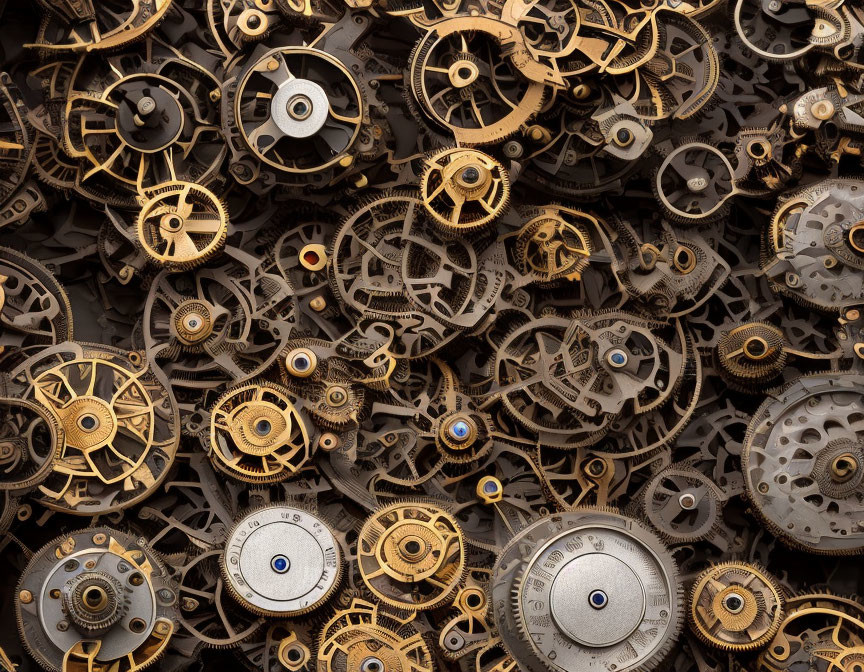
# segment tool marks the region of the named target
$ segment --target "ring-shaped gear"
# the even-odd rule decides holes
[[[36,47],[49,52],[114,50],[140,40],[159,25],[172,7],[173,0],[100,0],[96,2],[81,2],[77,0],[37,0],[50,14],[41,24]]]
[[[338,611],[324,626],[318,642],[318,672],[341,672],[349,670],[361,672],[433,672],[435,666],[431,651],[423,636],[413,624],[396,620],[379,611],[379,606],[356,598],[347,609]]]
[[[203,263],[218,253],[224,245],[228,229],[228,216],[226,207],[211,191],[202,186],[188,182],[172,182],[159,185],[148,192],[137,219],[136,232],[138,242],[147,257],[162,267],[176,271],[190,269]]]
[[[790,61],[802,56],[818,45],[810,39],[814,30],[815,16],[809,2],[805,2],[784,0],[776,3],[763,2],[762,0],[736,0],[733,12],[734,26],[740,40],[756,54],[770,61]]]
[[[457,235],[473,232],[491,223],[505,211],[509,203],[510,191],[509,175],[502,164],[491,156],[474,149],[444,149],[427,158],[421,180],[421,191],[424,207],[446,234]]]
[[[730,162],[720,150],[705,142],[688,142],[678,147],[668,154],[658,169],[654,179],[654,190],[661,205],[670,218],[683,224],[712,222],[723,216],[728,199],[736,192],[733,182],[734,171]]]
[[[515,133],[542,108],[546,86],[524,77],[499,43],[500,33],[493,32],[492,26],[476,21],[467,30],[464,18],[456,17],[437,22],[417,44],[411,56],[409,78],[412,102],[418,106],[422,115],[443,131],[450,133],[459,145],[483,145],[498,142]]]
[[[71,305],[65,290],[52,272],[41,263],[12,248],[0,247],[0,343],[6,356],[31,345],[53,345],[73,339],[73,317]]]
[[[376,512],[366,521],[359,535],[357,555],[358,568],[365,584],[377,598],[392,606],[411,611],[429,609],[442,605],[455,594],[465,575],[466,569],[466,550],[463,534],[454,517],[442,509],[430,504],[397,502]]]
[[[306,422],[295,405],[296,400],[287,389],[274,383],[262,381],[257,383],[239,385],[228,390],[217,400],[210,414],[209,455],[215,467],[231,476],[246,482],[270,483],[284,480],[297,473],[311,456],[311,441]]]
[[[21,399],[0,397],[0,490],[13,492],[28,491],[45,480],[50,474],[56,460],[60,457],[65,441],[63,431],[56,417],[41,404],[26,401]]]
[[[713,565],[700,574],[694,582],[690,597],[689,622],[694,633],[706,644],[728,651],[747,651],[759,648],[767,644],[779,629],[784,617],[784,595],[777,581],[761,567],[747,563],[731,561]]]

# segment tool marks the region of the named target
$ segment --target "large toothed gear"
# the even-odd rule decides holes
[[[519,532],[499,554],[492,577],[492,601],[495,621],[508,652],[524,672],[572,672],[600,662],[606,669],[613,665],[618,672],[656,669],[664,661],[680,631],[686,608],[674,558],[658,537],[636,521],[614,512],[584,509],[542,518]]]
[[[436,23],[416,45],[410,59],[410,88],[413,104],[419,108],[421,116],[437,129],[452,136],[461,145],[483,145],[498,142],[514,134],[540,110],[544,100],[545,88],[543,83],[526,78],[501,45],[502,32],[509,33],[508,27],[493,20],[473,20],[468,17],[454,17]]]
[[[419,503],[395,503],[374,513],[365,523],[358,539],[358,567],[366,586],[384,603],[406,610],[417,611],[441,606],[454,595],[464,577],[466,569],[466,548],[462,532],[452,515],[434,505]]]
[[[784,616],[784,595],[775,578],[756,565],[733,561],[712,565],[696,578],[691,591],[689,617],[691,627],[698,637],[708,644],[728,651],[747,651],[762,647],[771,640],[779,628]]]
[[[208,189],[190,182],[172,182],[160,185],[149,191],[138,216],[136,231],[138,242],[147,257],[157,264],[170,270],[184,270],[200,265],[219,252],[225,243],[228,227],[228,218],[226,206]]]
[[[747,492],[755,511],[768,528],[793,547],[819,554],[843,554],[860,553],[864,547],[864,490],[864,444],[860,437],[864,421],[864,378],[860,374],[848,372],[802,378],[768,398],[754,415],[749,425],[742,453],[742,466]]]
[[[324,625],[318,644],[317,672],[341,672],[354,669],[359,672],[433,672],[435,666],[430,648],[422,635],[413,624],[388,616],[378,605],[355,598],[347,609],[339,611]]]
[[[239,519],[228,534],[221,562],[226,587],[241,605],[255,614],[282,617],[295,617],[313,610],[324,604],[337,588],[343,571],[342,550],[327,523],[312,512],[285,505],[272,505],[251,512]]]
[[[640,415],[664,405],[674,393],[680,381],[686,361],[677,344],[671,345],[661,340],[661,326],[623,312],[600,313],[573,318],[552,317],[531,321],[511,331],[500,345],[494,365],[495,382],[494,393],[499,396],[506,411],[519,423],[539,436],[544,444],[570,448],[592,444],[608,433],[618,417]]]
[[[49,672],[73,669],[114,669],[120,672],[142,669],[156,662],[164,653],[175,630],[178,605],[177,589],[160,557],[141,538],[107,527],[94,527],[61,536],[38,551],[29,562],[16,589],[15,608],[22,639],[29,653]]]
[[[80,345],[70,342],[44,350],[12,371],[10,378],[23,399],[44,406],[62,428],[64,437],[61,455],[53,461],[51,472],[39,487],[39,499],[45,506],[77,515],[95,515],[128,507],[144,499],[159,486],[171,467],[179,444],[179,414],[174,396],[161,377],[161,372],[153,368],[136,352],[125,352],[105,346]]]

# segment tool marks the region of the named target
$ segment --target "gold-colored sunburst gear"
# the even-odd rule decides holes
[[[240,385],[225,392],[216,403],[211,413],[210,435],[210,456],[216,467],[234,477],[247,482],[276,482],[286,479],[299,470],[311,455],[311,442],[308,429],[288,389],[274,383],[262,382]]]
[[[368,588],[385,603],[407,610],[422,610],[439,606],[454,595],[465,575],[466,567],[466,551],[462,532],[452,515],[435,506],[423,503],[400,503],[389,506],[373,514],[363,526],[358,541],[358,563],[361,575]]]
[[[156,488],[167,474],[176,452],[179,440],[179,420],[173,396],[161,380],[136,352],[125,352],[102,346],[84,346],[65,344],[52,356],[34,357],[12,375],[19,380],[29,379],[29,384],[21,398],[39,403],[51,413],[61,428],[64,438],[61,455],[53,461],[51,473],[39,487],[45,506],[81,515],[123,508],[141,500]],[[58,364],[57,354],[64,358]]]
[[[736,327],[722,334],[716,347],[716,358],[717,364],[724,376],[734,385],[745,388],[762,385],[773,380],[782,372],[787,358],[785,338],[782,331],[773,325],[763,322],[750,322]]]
[[[476,149],[442,149],[427,160],[421,180],[421,189],[423,204],[434,219],[445,231],[462,233],[477,230],[492,222],[503,213],[509,203],[510,193],[510,182],[508,173],[502,164],[490,156]]]
[[[177,181],[164,183],[148,191],[138,217],[136,230],[139,244],[149,259],[171,270],[184,270],[200,265],[219,252],[225,243],[228,225],[228,216],[226,207],[212,192],[198,184]]]
[[[776,580],[758,565],[735,561],[721,563],[708,568],[696,579],[691,594],[689,617],[691,626],[696,635],[707,644],[731,651],[745,651],[758,648],[769,642],[779,628],[784,616],[784,596]]]

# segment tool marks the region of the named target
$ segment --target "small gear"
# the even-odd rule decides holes
[[[549,206],[530,210],[526,214],[527,220],[516,235],[514,246],[515,261],[521,272],[533,276],[540,284],[553,283],[560,281],[578,281],[589,264],[589,259],[593,251],[589,226],[599,226],[598,220],[584,213],[560,206]]]
[[[759,566],[740,562],[725,562],[708,568],[695,581],[691,592],[689,617],[692,629],[701,640],[712,646],[731,651],[747,651],[762,647],[769,642],[778,630],[784,616],[784,596],[776,580]]]
[[[421,193],[424,206],[443,231],[452,235],[468,233],[481,229],[492,222],[503,213],[509,204],[510,192],[509,175],[501,163],[480,151],[472,149],[445,149],[434,154],[427,159],[421,180]]]
[[[723,333],[716,346],[715,357],[718,366],[730,383],[742,391],[753,391],[776,380],[783,370],[787,358],[785,337],[779,328],[764,322],[750,322],[735,327]]]
[[[187,182],[172,182],[159,185],[148,191],[137,220],[137,239],[146,256],[161,266],[175,271],[193,268],[205,262],[219,252],[225,243],[228,227],[228,217],[226,207],[212,192],[200,185]]]
[[[120,620],[123,615],[123,607],[125,602],[124,589],[119,580],[106,572],[92,571],[79,574],[68,581],[62,590],[63,609],[79,629],[94,634],[106,630]]]
[[[649,482],[643,495],[643,502],[646,516],[651,523],[668,541],[678,543],[687,543],[707,538],[718,529],[722,505],[719,498],[719,488],[706,476],[692,467],[684,467],[672,466],[662,470]]]

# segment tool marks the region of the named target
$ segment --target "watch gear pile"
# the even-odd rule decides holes
[[[262,672],[864,672],[864,246],[864,1],[852,0],[0,0],[0,559],[0,672],[196,672],[221,668]]]

